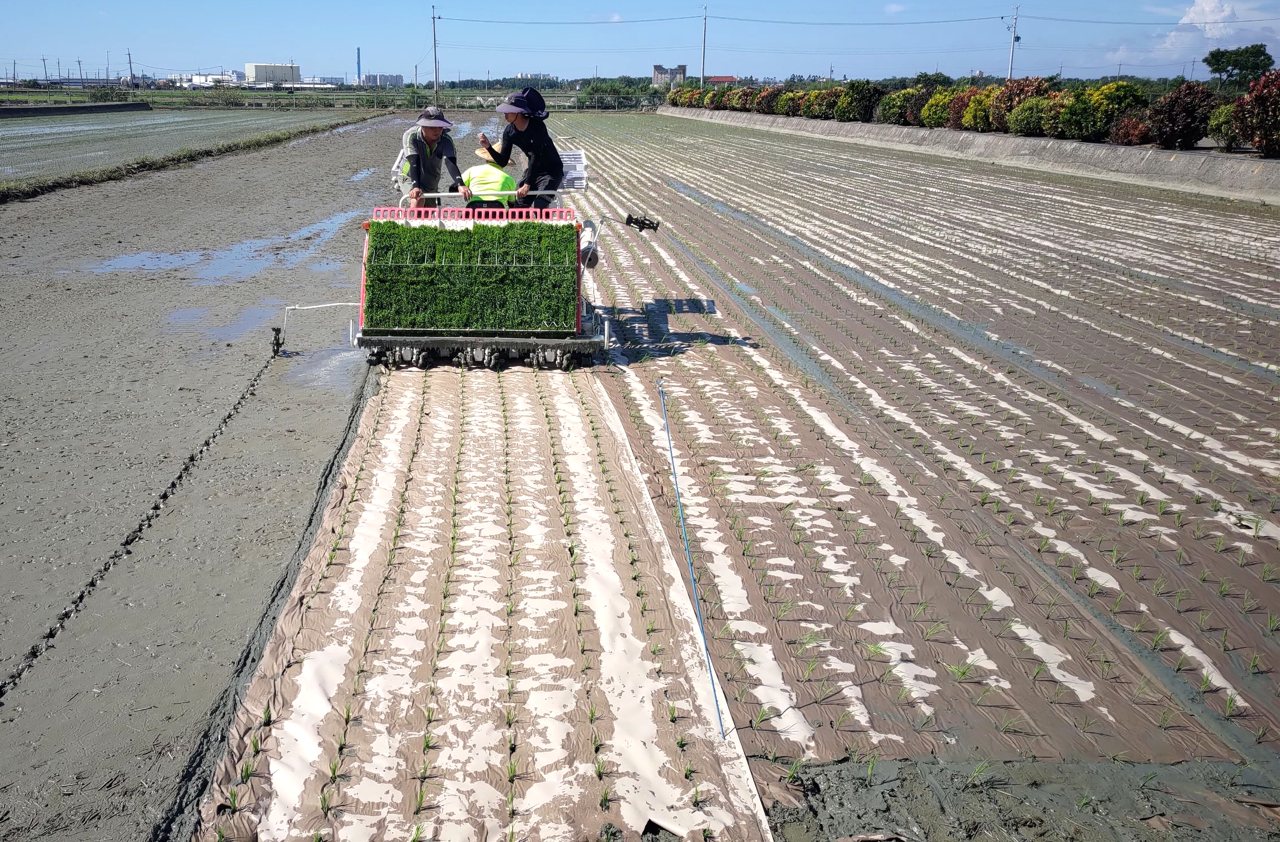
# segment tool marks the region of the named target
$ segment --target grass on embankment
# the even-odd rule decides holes
[[[373,115],[363,114],[358,117],[348,117],[323,124],[296,129],[272,131],[240,140],[225,142],[208,147],[194,149],[184,148],[163,156],[143,158],[116,166],[82,171],[49,178],[33,178],[0,183],[0,204],[27,199],[62,189],[84,186],[119,180],[141,173],[162,170],[198,160],[238,152],[268,147],[309,134],[313,134],[364,121]]]

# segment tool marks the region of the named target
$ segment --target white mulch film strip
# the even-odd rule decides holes
[[[721,196],[736,191],[743,208],[776,207],[773,195],[768,203],[759,202],[761,197],[758,191],[753,195],[742,186],[743,182],[719,176],[719,170],[708,165],[708,161],[695,161],[687,166],[689,171],[685,176],[691,183],[704,185],[713,180],[724,191],[714,191]],[[1019,634],[1027,643],[1028,648],[1042,658],[1043,662],[1061,677],[1065,686],[1074,690],[1079,697],[1090,697],[1093,692],[1090,683],[1062,669],[1062,663],[1067,659],[1061,651],[1045,642],[1044,638],[1034,634]],[[645,180],[644,174],[637,168],[635,158],[611,153],[608,146],[603,145],[591,151],[598,158],[612,156],[610,171],[620,173],[617,182],[625,184],[630,176],[637,182]],[[1019,396],[1036,401],[1064,416],[1068,422],[1073,422],[1088,435],[1100,438],[1112,438],[1083,420],[1026,389],[1019,389]],[[616,211],[621,205],[644,202],[642,194],[621,195],[620,200],[614,200],[611,194],[602,197],[603,188],[594,190],[588,202],[600,203],[604,212]],[[1131,480],[1134,487],[1143,491],[1153,500],[1167,497],[1135,474],[1117,464],[1110,466],[1121,479]],[[1079,549],[1054,537],[1054,531],[1033,520],[1036,532],[1049,538],[1051,547],[1082,560],[1086,557]],[[1115,588],[1118,584],[1115,576],[1086,564],[1082,564],[1086,576],[1104,586]],[[948,348],[947,352],[976,368],[983,376],[988,378],[998,376],[987,365],[979,363],[958,349]],[[824,224],[824,230],[810,228],[802,232],[809,243],[830,241],[830,226]],[[1238,505],[1224,501],[1223,510],[1214,518],[1224,526],[1230,524],[1232,515],[1241,516]],[[633,256],[627,251],[617,250],[614,255],[626,273],[632,272]],[[668,163],[660,171],[666,176],[680,169],[681,163]],[[1254,466],[1269,468],[1267,461],[1245,457],[1237,461],[1248,461]],[[700,428],[693,431],[694,441],[706,440],[708,433]],[[649,172],[658,171],[653,167],[657,162],[656,156],[639,162],[641,166],[650,165]],[[1259,525],[1263,535],[1270,535],[1274,527],[1271,523],[1264,522]],[[785,228],[789,221],[775,218],[767,220],[778,228]],[[1221,678],[1221,672],[1215,671],[1213,677],[1218,686],[1231,687]],[[1167,468],[1163,468],[1161,475],[1176,480],[1182,478]],[[678,268],[673,268],[672,273],[688,286],[687,276],[681,274]],[[949,453],[949,459],[958,465],[967,464],[966,460],[958,459],[956,453]],[[1054,305],[1030,298],[1032,304],[1052,309]],[[1036,631],[1020,623],[1015,623],[1009,628]],[[1237,291],[1248,297],[1247,279]],[[650,250],[660,257],[665,257],[663,249],[655,247]],[[1028,512],[1026,505],[1017,505],[1018,510],[1025,516]],[[610,194],[624,188],[609,184]],[[1251,419],[1238,413],[1236,417],[1243,422]],[[726,150],[718,147],[715,156],[723,155]],[[1231,376],[1216,372],[1218,376],[1231,380]],[[1197,488],[1191,493],[1203,493],[1205,489]],[[1190,490],[1188,483],[1183,483],[1183,490]],[[753,235],[748,230],[745,234],[749,240]],[[819,355],[823,355],[822,348],[815,348]],[[763,262],[753,256],[752,260],[759,264]],[[831,356],[825,355],[828,361],[835,362]],[[997,484],[986,478],[985,483]],[[1018,304],[1023,310],[1031,308]],[[1176,442],[1168,442],[1172,446],[1177,446]],[[930,442],[936,444],[936,438]],[[1051,285],[1045,287],[1052,290]]]
[[[615,504],[602,470],[615,471],[628,489],[645,486],[608,397],[589,374],[437,370],[396,372],[387,379],[377,431],[352,511],[349,556],[308,623],[321,645],[293,650],[302,665],[274,726],[276,753],[258,770],[268,793],[255,828],[260,839],[309,839],[320,829],[342,839],[577,839],[582,830],[609,821],[637,833],[650,821],[684,835],[704,828],[722,838],[769,839],[767,821],[736,733],[719,734],[714,709],[728,705],[712,688],[680,566],[665,543],[658,512],[646,497]],[[646,598],[664,606],[660,647],[650,648],[638,606],[624,582],[626,536],[616,506],[645,537],[646,563],[660,573],[661,591]],[[581,599],[593,669],[582,669],[572,629]],[[352,748],[335,755],[335,737],[350,706]],[[599,731],[605,776],[599,781],[586,734]],[[581,596],[565,572],[570,544],[581,567]],[[571,526],[564,527],[552,476],[563,479]],[[326,791],[336,807],[321,816],[317,798]],[[509,786],[505,767],[510,758],[520,767],[517,781]],[[595,805],[606,786],[611,806],[607,812]],[[338,783],[327,763],[341,756]],[[430,775],[416,774],[426,758]],[[666,721],[678,709],[679,726]]]

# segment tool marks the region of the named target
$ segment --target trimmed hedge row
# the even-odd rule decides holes
[[[1225,152],[1247,142],[1265,158],[1280,157],[1280,71],[1270,71],[1252,84],[1247,94],[1233,101],[1221,101],[1204,82],[1187,82],[1151,103],[1141,89],[1130,82],[1115,81],[1093,87],[1061,89],[1050,79],[1033,77],[985,87],[911,87],[890,92],[869,80],[856,80],[837,87],[815,90],[790,90],[784,85],[714,89],[676,88],[667,95],[669,105],[716,110],[729,110],[852,122],[867,122],[1011,134],[1133,145],[1153,143],[1167,149],[1191,149],[1205,136],[1213,137]]]
[[[467,229],[453,230],[424,226],[413,227],[386,220],[369,223],[369,244],[366,264],[364,327],[371,330],[411,329],[430,332],[503,331],[572,333],[577,323],[577,233],[574,225],[525,222],[498,224],[478,223]]]

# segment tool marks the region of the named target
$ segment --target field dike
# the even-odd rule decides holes
[[[1273,205],[1280,204],[1280,162],[1249,156],[1219,154],[1212,151],[1175,151],[1146,147],[1129,147],[1064,140],[851,122],[661,106],[657,113],[715,123],[785,133],[827,137],[835,140],[1061,174],[1075,175]]]
[[[294,130],[268,132],[239,140],[221,143],[208,147],[180,150],[160,157],[140,159],[116,166],[81,171],[49,178],[37,178],[8,182],[0,182],[0,204],[28,199],[63,189],[81,187],[124,179],[143,173],[168,169],[196,161],[232,153],[262,149],[304,136],[321,133],[367,120],[372,116],[368,113]]]

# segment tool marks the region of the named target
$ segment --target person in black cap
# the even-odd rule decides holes
[[[428,200],[421,198],[424,193],[438,193],[442,164],[448,170],[452,183],[467,200],[471,192],[463,185],[460,171],[457,164],[455,148],[448,131],[452,126],[439,107],[431,106],[422,111],[414,126],[407,130],[402,139],[403,151],[399,183],[415,208],[429,204],[439,206],[439,200]]]
[[[507,123],[499,145],[494,147],[485,134],[480,132],[477,139],[483,149],[488,150],[494,163],[501,167],[508,165],[511,148],[520,148],[528,160],[528,167],[518,183],[516,207],[546,208],[555,196],[527,196],[530,191],[554,191],[559,187],[564,175],[563,164],[557,149],[544,123],[547,114],[542,96],[534,88],[525,88],[521,92],[509,94],[496,110],[504,116]]]

